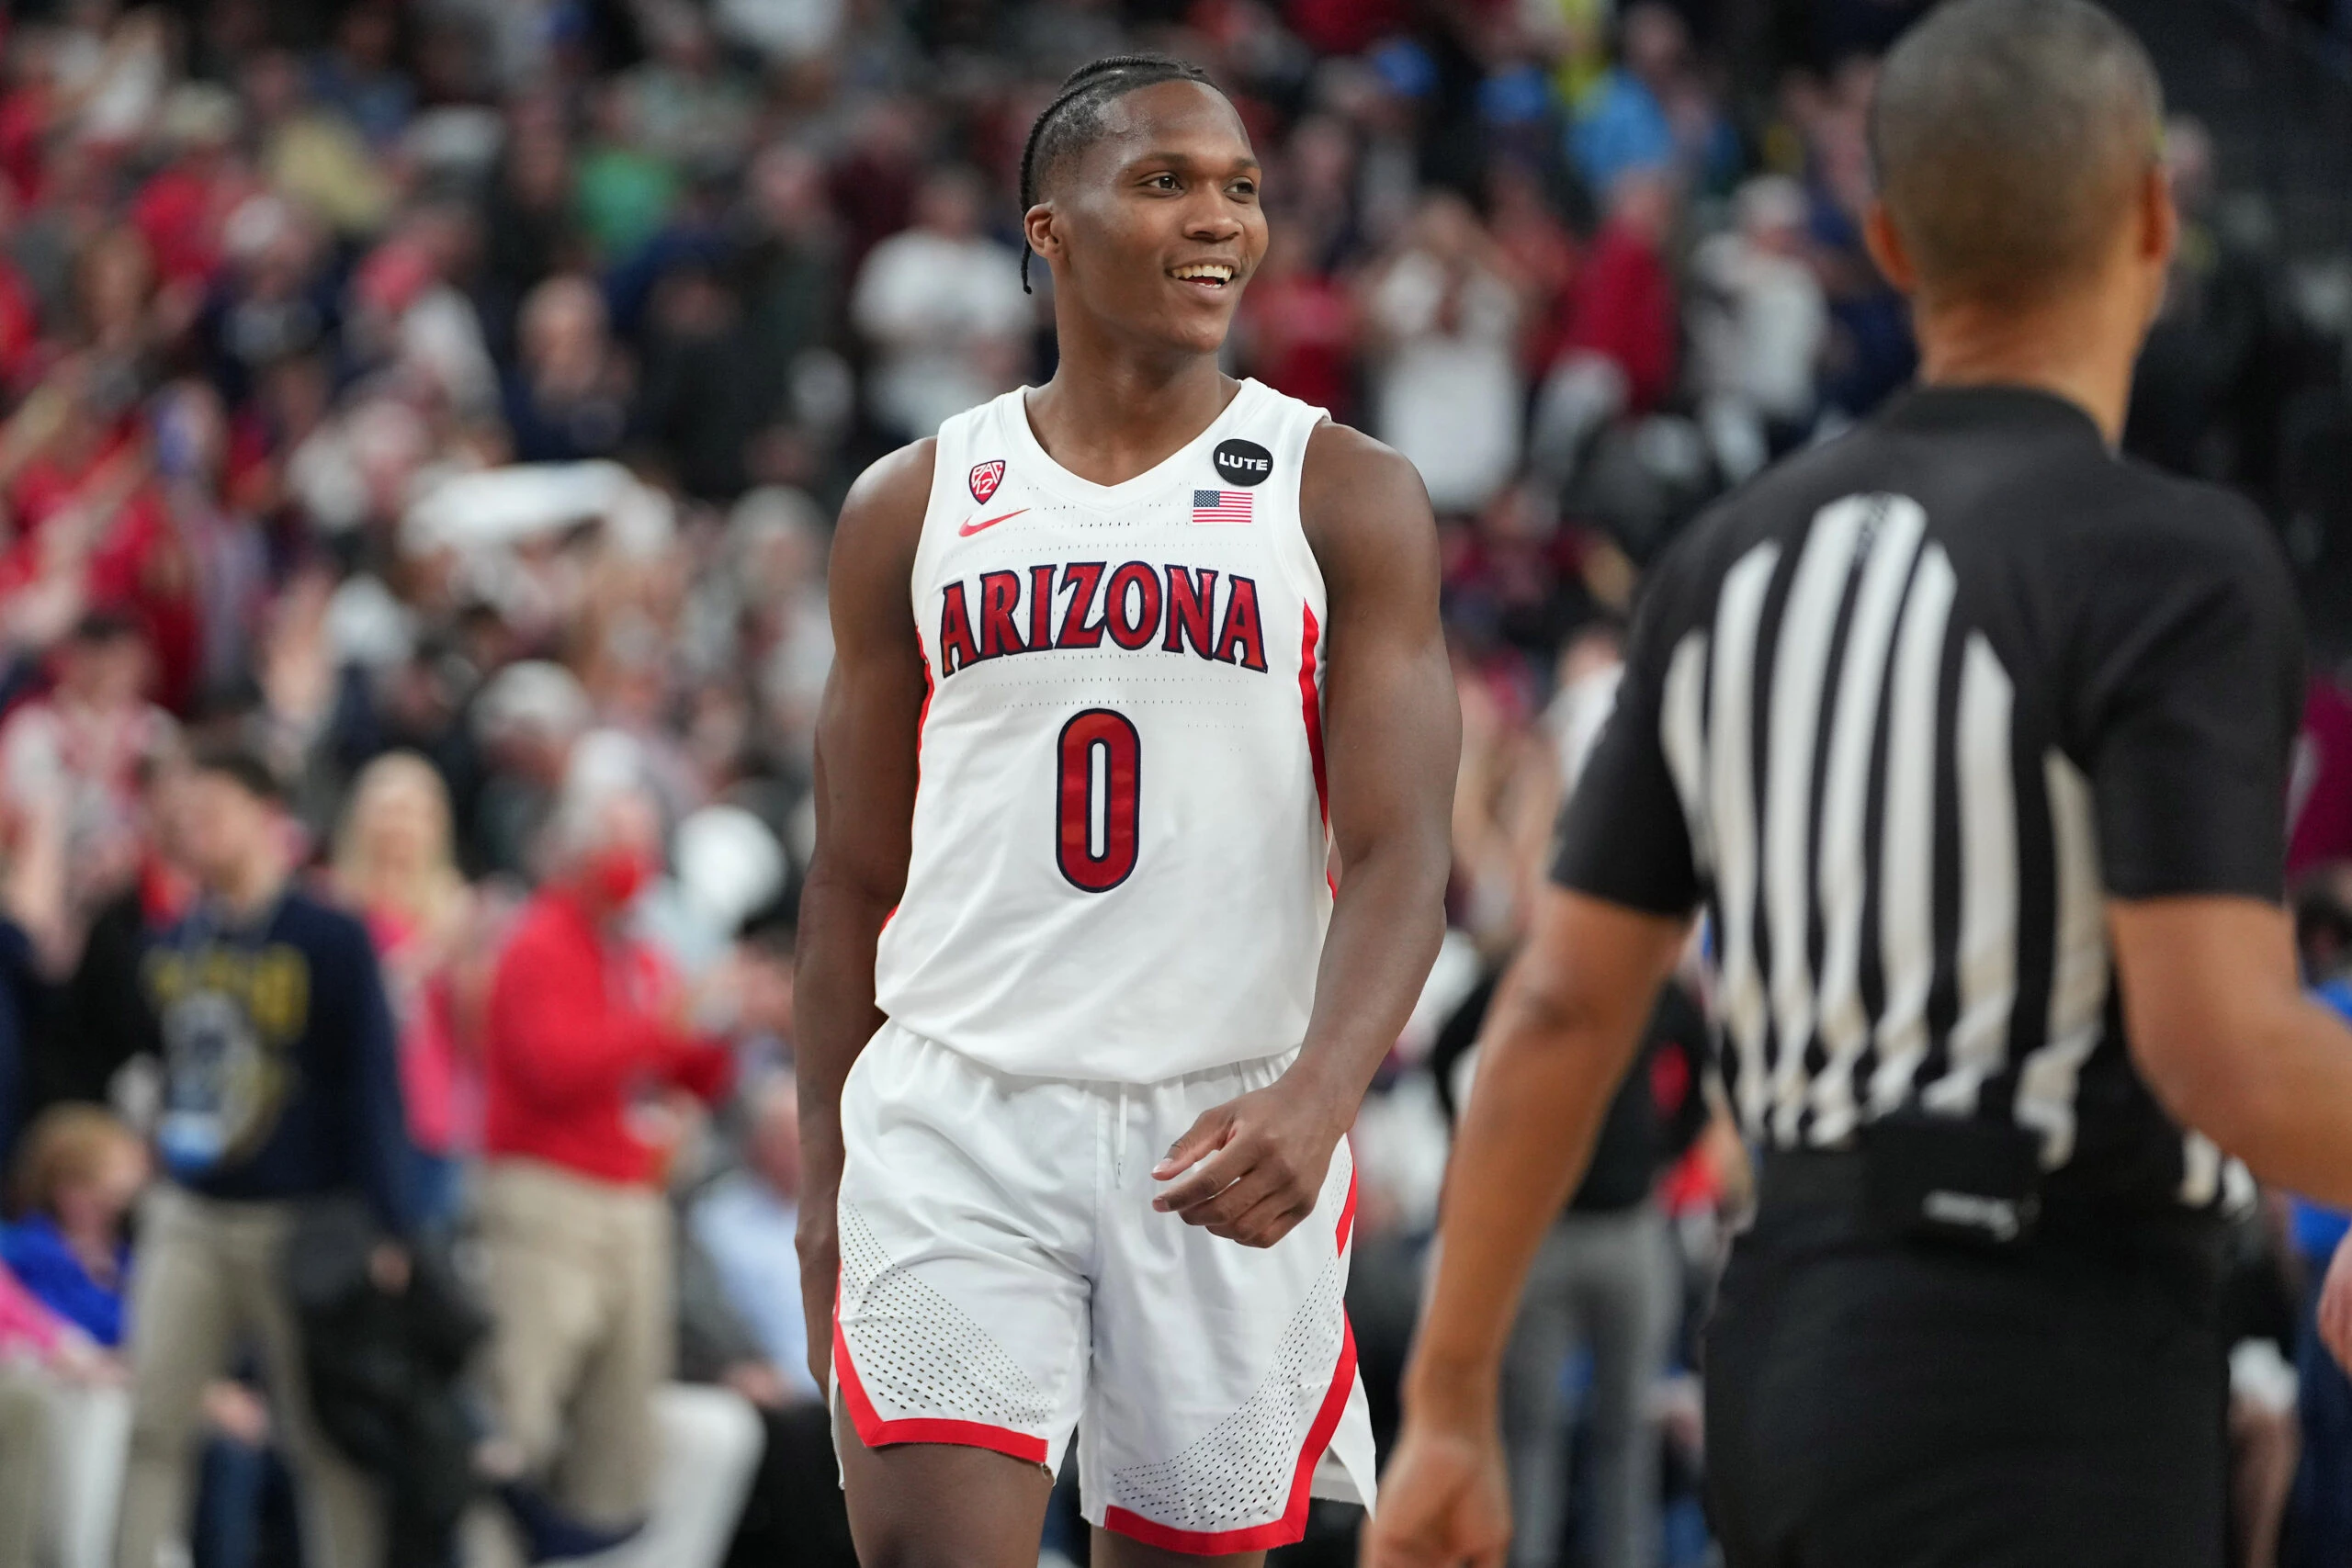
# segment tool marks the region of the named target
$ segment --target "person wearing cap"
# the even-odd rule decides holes
[[[197,904],[145,955],[140,977],[162,1040],[165,1087],[155,1142],[164,1177],[144,1199],[130,1314],[133,1428],[116,1553],[119,1568],[156,1568],[161,1551],[184,1551],[204,1385],[225,1372],[241,1342],[258,1347],[282,1450],[295,1476],[306,1560],[313,1568],[375,1568],[382,1557],[382,1502],[375,1483],[325,1441],[311,1412],[300,1329],[281,1273],[282,1254],[304,1208],[334,1200],[363,1201],[383,1237],[369,1264],[379,1286],[398,1290],[408,1274],[402,1241],[412,1229],[409,1163],[394,1030],[376,957],[364,925],[292,882],[294,835],[281,782],[252,749],[214,740],[197,747],[184,788],[184,855],[201,889]]]

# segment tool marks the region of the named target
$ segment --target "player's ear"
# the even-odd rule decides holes
[[[2170,181],[2161,164],[2152,163],[2143,175],[2139,204],[2139,250],[2142,259],[2160,267],[2168,266],[2178,236],[2179,220]]]
[[[1023,230],[1029,247],[1041,259],[1048,262],[1060,254],[1062,243],[1056,230],[1056,216],[1052,203],[1048,201],[1035,204],[1023,214]]]
[[[1873,197],[1868,206],[1863,225],[1865,246],[1882,276],[1899,292],[1909,296],[1917,288],[1917,271],[1884,201]]]

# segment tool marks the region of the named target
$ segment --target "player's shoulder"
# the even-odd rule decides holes
[[[1345,518],[1352,528],[1365,526],[1383,532],[1397,529],[1416,531],[1433,528],[1431,510],[1421,477],[1411,462],[1390,446],[1349,425],[1325,418],[1309,434],[1301,463],[1299,507],[1311,533],[1319,520]]]
[[[837,528],[888,529],[895,523],[910,522],[918,527],[927,507],[936,464],[938,439],[929,435],[905,445],[871,463],[853,482],[843,501]]]
[[[1437,536],[1431,506],[1418,469],[1396,450],[1353,428],[1325,418],[1310,432],[1300,468],[1299,520],[1307,542],[1327,577],[1347,581],[1412,584],[1427,577],[1432,599],[1437,573]]]
[[[877,587],[893,581],[900,586],[913,567],[930,502],[938,442],[927,436],[901,447],[872,463],[851,486],[838,514],[832,546],[831,577],[837,592],[856,591],[870,581]]]
[[[1326,418],[1316,423],[1308,436],[1302,466],[1302,487],[1360,483],[1385,486],[1404,485],[1426,505],[1426,495],[1417,468],[1397,451],[1365,433],[1335,420]]]

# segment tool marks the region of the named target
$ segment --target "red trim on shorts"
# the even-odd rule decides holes
[[[1299,680],[1302,701],[1302,713],[1321,819],[1329,827],[1328,779],[1317,676],[1317,654],[1319,639],[1319,625],[1311,608],[1303,604],[1304,635]]]
[[[1356,1213],[1358,1195],[1357,1172],[1351,1166],[1350,1185],[1337,1227],[1337,1251],[1345,1254],[1351,1237]]]
[[[1262,1525],[1225,1531],[1193,1531],[1162,1525],[1115,1505],[1106,1508],[1103,1528],[1158,1548],[1195,1555],[1217,1555],[1269,1549],[1296,1543],[1305,1534],[1313,1473],[1336,1430],[1352,1388],[1357,1358],[1351,1325],[1342,1310],[1343,1338],[1334,1375],[1300,1453],[1284,1513],[1280,1519]]]
[[[833,1364],[836,1378],[860,1440],[869,1449],[901,1443],[926,1443],[972,1447],[993,1450],[1039,1466],[1047,1462],[1048,1447],[1045,1438],[1008,1428],[974,1421],[944,1418],[883,1419],[864,1389],[841,1329],[838,1292],[833,1316]]]

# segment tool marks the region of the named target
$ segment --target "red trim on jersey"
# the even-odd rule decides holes
[[[921,770],[920,761],[922,742],[930,707],[936,689],[927,655],[919,650],[919,659],[922,664],[924,684],[924,692],[918,716],[917,735],[918,781]]]
[[[980,1448],[1001,1453],[1043,1466],[1048,1456],[1045,1438],[1008,1428],[967,1420],[938,1418],[883,1419],[864,1389],[841,1327],[838,1289],[833,1316],[833,1363],[835,1375],[860,1440],[869,1449],[901,1443],[928,1443]]]
[[[1266,1524],[1225,1531],[1193,1531],[1162,1525],[1115,1505],[1106,1508],[1103,1528],[1152,1546],[1182,1553],[1213,1555],[1264,1550],[1295,1543],[1303,1538],[1310,1502],[1313,1473],[1336,1430],[1353,1385],[1357,1357],[1351,1326],[1342,1310],[1343,1339],[1333,1377],[1301,1450],[1283,1517]]]
[[[1320,628],[1312,609],[1303,604],[1304,633],[1299,681],[1302,699],[1302,711],[1320,815],[1326,828],[1329,824],[1328,781],[1317,676],[1317,655]]]
[[[1350,1240],[1356,1213],[1358,1198],[1357,1171],[1351,1168],[1350,1185],[1337,1227],[1337,1250],[1344,1255]]]

